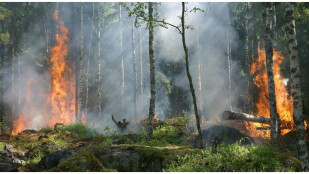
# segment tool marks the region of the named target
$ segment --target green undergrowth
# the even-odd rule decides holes
[[[166,124],[160,127],[156,127],[153,132],[153,137],[151,141],[147,141],[146,136],[145,136],[138,142],[135,144],[141,145],[154,146],[163,147],[173,145],[179,145],[185,140],[185,136],[179,134],[179,129],[173,126]]]
[[[254,145],[246,146],[241,146],[236,143],[231,145],[226,145],[222,144],[215,148],[211,148],[199,151],[201,153],[191,153],[183,155],[176,157],[178,158],[165,167],[165,171],[174,172],[237,172],[286,172],[301,171],[301,165],[300,161],[295,158],[281,153],[275,152],[273,148],[269,146],[258,146]]]
[[[92,138],[96,138],[94,137],[99,136],[99,134],[96,130],[82,124],[71,124],[58,128],[60,129],[56,131],[63,132],[67,131],[72,133],[71,136],[73,138],[83,139]]]

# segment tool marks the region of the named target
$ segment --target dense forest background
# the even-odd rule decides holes
[[[0,89],[1,98],[0,109],[1,132],[7,132],[13,121],[17,119],[22,115],[31,122],[25,128],[38,128],[48,125],[46,117],[41,116],[48,112],[44,106],[44,96],[50,89],[51,48],[56,44],[55,36],[59,32],[59,23],[53,19],[53,12],[58,9],[58,14],[68,31],[68,51],[66,60],[75,77],[79,78],[79,90],[74,94],[79,96],[79,113],[83,113],[86,124],[102,129],[107,126],[113,126],[110,115],[114,114],[118,120],[125,118],[131,121],[141,120],[148,117],[150,91],[148,47],[148,33],[145,22],[138,27],[134,25],[134,16],[129,17],[128,13],[121,4],[113,2],[99,2],[71,3],[1,2],[0,7]],[[264,26],[262,16],[263,4],[255,2],[215,3],[188,3],[186,8],[191,9],[197,7],[203,10],[187,13],[186,24],[190,26],[186,34],[190,60],[190,66],[198,101],[201,106],[202,120],[216,119],[223,111],[229,109],[230,105],[233,110],[251,113],[255,113],[255,103],[258,97],[258,90],[253,83],[253,77],[250,73],[250,65],[257,56],[257,49],[263,46]],[[159,119],[163,119],[190,115],[194,112],[185,67],[184,53],[182,49],[181,35],[172,27],[167,28],[156,26],[154,36],[155,40],[156,76],[157,82],[156,86],[157,98],[155,112]],[[304,114],[309,116],[309,58],[309,36],[308,32],[309,24],[309,4],[305,2],[298,2],[295,7],[297,38],[299,46],[299,55]],[[274,3],[276,20],[274,27],[276,44],[275,48],[281,51],[286,58],[281,65],[281,71],[286,80],[290,77],[287,42],[284,13],[285,3]],[[163,19],[175,25],[180,25],[181,3],[156,3],[154,9],[156,19]],[[228,57],[230,58],[231,90],[229,90],[229,64]],[[290,93],[289,79],[287,80],[287,88]],[[136,111],[134,105],[135,96],[137,103]],[[231,96],[229,101],[229,91]]]

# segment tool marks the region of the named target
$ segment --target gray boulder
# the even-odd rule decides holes
[[[45,157],[40,161],[40,165],[44,168],[48,170],[53,168],[59,164],[61,162],[67,159],[72,155],[76,153],[76,151],[75,150],[71,148],[67,148],[67,149],[60,150],[50,154]]]
[[[18,168],[10,164],[6,163],[0,162],[0,172],[18,172]]]

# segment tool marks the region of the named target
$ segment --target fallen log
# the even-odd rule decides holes
[[[241,120],[255,122],[261,123],[270,124],[270,119],[262,116],[256,116],[244,113],[235,112],[231,111],[224,111],[222,115],[223,120]]]

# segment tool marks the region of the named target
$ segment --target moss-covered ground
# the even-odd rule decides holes
[[[156,125],[153,134],[153,140],[147,141],[146,131],[141,131],[137,134],[117,134],[113,133],[101,134],[90,128],[81,124],[61,126],[55,130],[51,128],[43,128],[36,132],[24,132],[12,137],[12,140],[8,143],[15,145],[16,151],[22,152],[26,152],[25,156],[20,158],[25,161],[24,167],[20,167],[20,171],[43,171],[43,169],[36,169],[37,165],[42,158],[50,153],[70,147],[78,149],[78,152],[59,164],[54,168],[48,171],[54,172],[83,171],[97,172],[106,171],[115,171],[118,169],[108,169],[102,165],[99,159],[100,154],[112,153],[113,151],[126,150],[128,149],[136,151],[141,156],[140,160],[149,161],[153,159],[160,159],[162,162],[162,170],[169,172],[207,172],[244,171],[249,172],[262,171],[269,172],[273,171],[292,172],[301,170],[301,163],[295,158],[289,155],[285,154],[284,148],[279,148],[272,146],[272,142],[267,145],[254,145],[240,146],[237,142],[230,145],[221,144],[216,147],[202,150],[189,146],[187,142],[188,133],[187,126],[188,119],[184,117],[180,117],[167,120]],[[0,143],[0,150],[4,150],[4,143]]]

